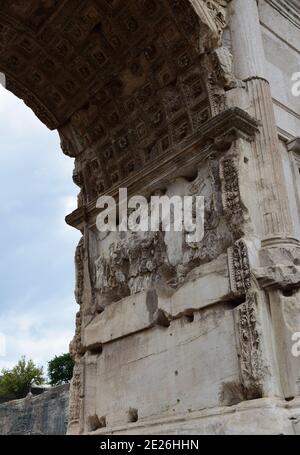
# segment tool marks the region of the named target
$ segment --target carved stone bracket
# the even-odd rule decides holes
[[[244,82],[234,78],[233,57],[230,51],[227,47],[223,46],[216,49],[212,52],[204,56],[202,65],[205,69],[203,72],[206,79],[207,90],[211,107],[212,115],[216,115],[225,110],[227,106],[226,91],[239,87],[245,87]]]
[[[299,154],[300,154],[300,137],[296,137],[296,138],[288,143],[287,146],[289,152],[293,152]]]
[[[297,265],[291,263],[290,265],[276,265],[265,267],[260,267],[253,269],[253,272],[260,285],[264,289],[300,289],[300,267]]]
[[[199,43],[199,52],[203,52],[211,48],[215,48],[219,46],[221,41],[222,35],[227,23],[226,12],[226,8],[229,0],[190,0],[190,1],[199,17],[202,25],[202,28],[200,32]]]

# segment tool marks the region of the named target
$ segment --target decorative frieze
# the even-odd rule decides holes
[[[228,253],[229,270],[230,274],[231,288],[234,293],[241,294],[247,294],[251,287],[251,273],[248,253],[247,246],[244,240],[240,240],[235,243],[233,247],[229,248]]]
[[[262,391],[264,374],[264,370],[262,356],[262,350],[257,311],[257,297],[256,293],[247,293],[246,301],[235,310],[235,314],[237,331],[237,336],[241,375],[243,390],[247,399],[262,398]]]
[[[244,233],[244,228],[246,209],[242,201],[240,190],[238,163],[238,157],[234,150],[228,152],[220,161],[219,169],[222,191],[222,195],[223,209],[232,229],[232,233],[235,239],[240,238]]]
[[[84,365],[82,361],[79,361],[75,363],[73,372],[73,376],[70,387],[69,404],[69,425],[70,427],[75,424],[78,424],[80,418],[82,399],[83,377],[83,371]]]
[[[235,157],[232,155],[228,155],[221,159],[220,164],[220,175],[222,183],[223,195],[223,200],[224,210],[231,216],[237,215],[241,215],[241,200],[239,186],[239,180]]]
[[[210,156],[228,149],[237,138],[242,138],[248,141],[252,141],[257,131],[257,122],[245,112],[238,108],[231,108],[226,110],[202,124],[197,134],[190,137],[182,144],[171,151],[162,155],[159,159],[153,159],[152,162],[147,163],[135,173],[125,176],[121,182],[107,188],[107,193],[113,196],[117,197],[119,186],[128,188],[128,193],[139,194],[146,188],[149,194],[154,181],[156,187],[161,179],[162,186],[166,180],[182,175],[185,168],[192,167],[196,168]],[[68,224],[75,227],[80,228],[84,220],[93,223],[96,216],[96,200],[92,200],[88,203],[85,203],[85,209],[80,207],[66,218]],[[78,162],[76,168],[75,178],[77,183],[82,183],[82,165]],[[80,202],[86,191],[85,185],[80,195]],[[240,224],[240,220],[237,216],[238,223]],[[111,158],[111,164],[113,164],[113,158]],[[230,180],[226,181],[230,186]]]
[[[76,278],[75,289],[75,298],[78,305],[82,305],[83,292],[84,280],[84,241],[83,237],[82,237],[76,249],[75,258],[75,274]]]

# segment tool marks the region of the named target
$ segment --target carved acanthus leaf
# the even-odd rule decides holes
[[[261,343],[261,339],[259,331],[257,300],[257,293],[249,293],[245,302],[237,308],[236,313],[237,334],[240,358],[241,378],[244,391],[247,399],[261,398],[262,392],[264,373],[264,367],[262,358]]]
[[[221,159],[220,164],[220,175],[222,187],[222,198],[224,211],[232,227],[232,231],[237,239],[243,235],[243,230],[242,230],[245,212],[245,208],[242,202],[240,191],[240,186],[237,160],[235,154],[230,152]]]
[[[228,256],[229,268],[230,276],[231,288],[234,293],[241,294],[246,294],[250,290],[251,286],[251,274],[248,253],[246,243],[242,240],[240,240],[235,243],[233,247],[228,249]]]

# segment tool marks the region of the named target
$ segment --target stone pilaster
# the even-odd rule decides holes
[[[280,155],[279,143],[270,87],[266,77],[264,50],[256,0],[250,0],[246,2],[242,0],[232,0],[231,5],[230,25],[234,60],[235,76],[245,81],[248,95],[248,110],[260,123],[260,133],[253,144],[253,156],[256,162],[257,184],[257,190],[260,195],[260,207],[261,227],[258,233],[261,238],[263,246],[269,246],[282,240],[285,244],[297,242],[293,237],[293,229],[291,217],[287,202],[288,198],[284,175],[283,167]]]
[[[265,59],[262,38],[260,29],[259,18],[256,0],[232,0],[229,9],[231,40],[232,50],[234,58],[234,66],[235,76],[241,80],[245,80],[254,77],[266,78],[265,63]]]
[[[263,79],[257,78],[252,78],[247,81],[248,91],[252,105],[253,113],[254,117],[260,122],[260,133],[253,144],[253,148],[258,175],[258,189],[261,195],[261,210],[263,233],[262,231],[264,243],[272,242],[272,239],[285,239],[292,236],[292,221],[287,202],[288,198],[282,163],[280,154],[278,137],[269,83]]]
[[[270,363],[272,372],[269,378],[278,376],[280,384],[273,380],[267,381],[268,387],[267,395],[282,393],[284,397],[289,398],[298,394],[297,385],[297,372],[298,365],[291,353],[291,324],[286,324],[286,319],[296,312],[299,305],[299,296],[297,291],[290,292],[282,290],[291,287],[295,288],[299,286],[298,250],[299,242],[295,235],[288,200],[288,192],[286,183],[270,86],[266,74],[264,48],[258,9],[256,0],[233,0],[230,6],[231,12],[230,16],[231,44],[234,60],[235,76],[245,82],[246,101],[247,111],[258,121],[260,132],[252,143],[252,154],[251,158],[254,162],[255,176],[255,188],[259,207],[258,216],[253,217],[255,234],[259,239],[262,248],[254,262],[250,260],[251,278],[255,277],[252,284],[257,284],[267,292],[259,291],[262,301],[257,305],[258,312],[265,308],[261,321],[262,338],[269,343],[262,348],[262,355],[271,359]],[[256,384],[265,382],[269,372],[257,368],[261,362],[256,360],[259,352],[256,339],[252,337],[252,345],[248,346],[242,339],[241,345],[245,350],[244,358],[241,357],[247,381]],[[252,320],[246,307],[243,321]],[[254,368],[251,362],[253,358],[253,345],[254,349]],[[256,269],[255,261],[261,266]]]

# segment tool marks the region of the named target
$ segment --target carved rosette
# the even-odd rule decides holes
[[[246,302],[237,308],[236,313],[236,321],[240,360],[241,375],[243,388],[247,399],[258,398],[262,396],[262,390],[264,371],[262,357],[260,334],[258,328],[257,305],[257,293],[249,293],[246,298]]]

